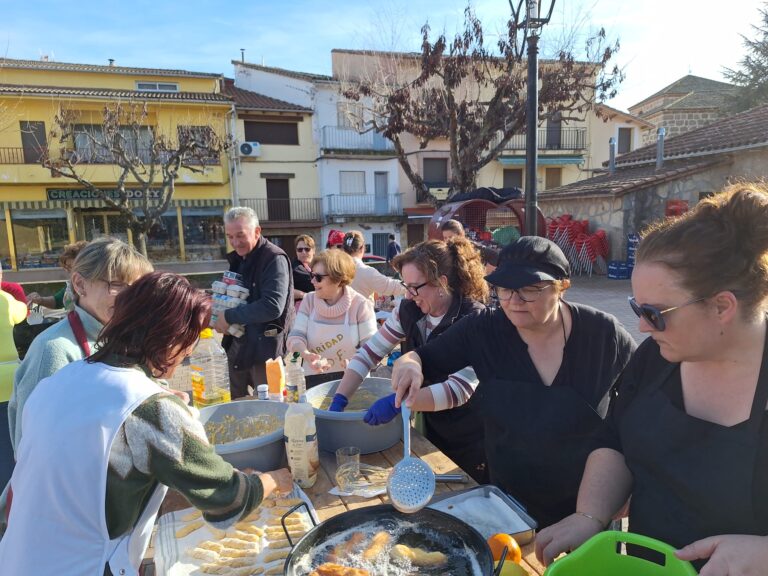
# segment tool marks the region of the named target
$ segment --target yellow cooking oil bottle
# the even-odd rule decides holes
[[[199,342],[190,358],[193,405],[198,408],[231,401],[231,396],[229,382],[227,356],[225,351],[214,337],[212,329],[207,328],[201,332]]]

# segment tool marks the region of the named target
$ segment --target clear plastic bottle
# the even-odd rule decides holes
[[[191,369],[192,391],[193,405],[198,408],[231,401],[227,357],[226,353],[214,336],[212,329],[208,328],[201,332],[198,344],[190,358]]]
[[[301,363],[300,352],[294,352],[291,360],[288,364],[286,371],[286,382],[287,396],[286,400],[289,402],[299,402],[306,394],[306,381],[303,369]]]
[[[302,488],[309,488],[316,482],[318,469],[320,465],[315,420],[313,407],[307,402],[291,403],[286,411],[284,428],[285,432],[286,451],[291,472],[296,483]]]

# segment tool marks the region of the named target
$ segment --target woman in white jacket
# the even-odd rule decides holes
[[[365,264],[362,259],[365,252],[365,242],[362,232],[356,231],[346,232],[342,246],[344,251],[354,259],[356,270],[354,279],[351,285],[353,289],[367,298],[372,298],[374,293],[379,296],[405,296],[405,289],[398,280],[385,276],[372,267]]]

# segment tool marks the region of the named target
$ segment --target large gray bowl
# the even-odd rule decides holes
[[[284,441],[284,427],[282,426],[277,430],[265,436],[246,439],[231,443],[214,445],[215,451],[231,464],[238,469],[252,468],[258,471],[270,471],[286,466],[286,459]],[[220,422],[225,416],[230,415],[237,419],[256,416],[260,414],[272,414],[278,417],[283,423],[288,404],[279,402],[247,399],[205,407],[200,410],[200,419],[204,426],[209,420],[213,422]]]
[[[335,452],[338,448],[346,446],[357,446],[363,454],[375,453],[390,448],[401,440],[402,432],[402,417],[399,415],[387,424],[372,426],[365,423],[363,419],[365,412],[333,412],[314,408],[319,447],[323,451]],[[370,377],[364,380],[360,387],[370,390],[378,398],[392,394],[391,379]],[[341,380],[335,380],[313,387],[307,391],[308,402],[328,396],[333,397]]]

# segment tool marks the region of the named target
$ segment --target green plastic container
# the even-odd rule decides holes
[[[571,553],[550,565],[545,572],[546,576],[696,576],[697,572],[689,562],[676,559],[672,546],[651,538],[635,534],[615,531],[605,531],[593,537]],[[633,556],[623,555],[617,552],[621,543],[635,544],[657,552],[664,556],[665,565],[660,565],[654,562]]]

